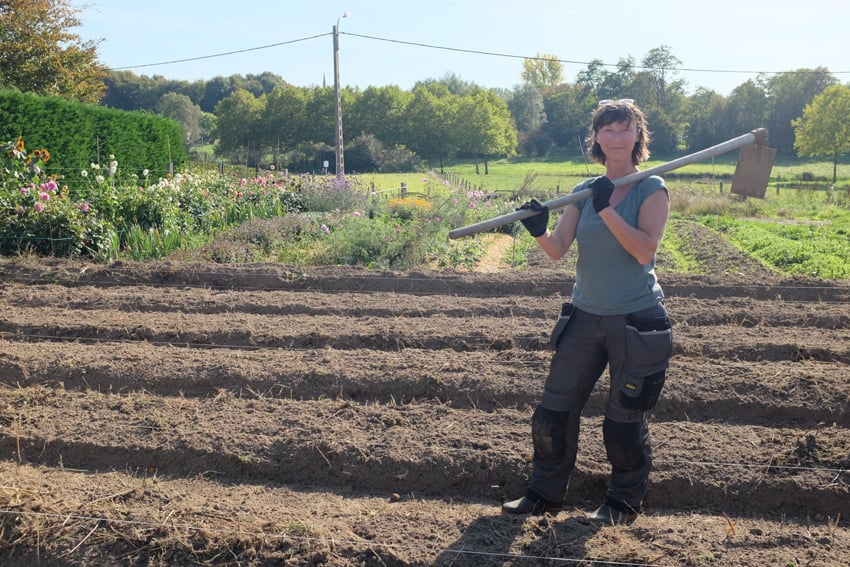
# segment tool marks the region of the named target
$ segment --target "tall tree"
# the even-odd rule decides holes
[[[767,117],[766,108],[766,94],[763,88],[753,81],[748,80],[735,88],[726,100],[723,111],[720,127],[722,138],[728,139],[757,128],[765,126]]]
[[[81,25],[79,17],[80,9],[72,5],[69,0],[2,0],[0,4],[0,85],[45,96],[57,96],[70,100],[95,103],[99,101],[105,88],[103,81],[107,70],[98,60],[97,47],[100,41],[85,40],[70,30]]]
[[[557,56],[548,54],[538,54],[533,58],[525,58],[523,64],[523,70],[521,75],[523,82],[532,84],[542,91],[560,84],[563,80],[563,67]]]
[[[542,95],[539,89],[529,83],[523,85],[519,85],[514,88],[513,95],[508,103],[508,106],[515,120],[517,129],[521,132],[531,132],[540,129],[546,121],[546,117]]]
[[[489,173],[488,168],[488,156],[514,156],[517,143],[516,130],[510,120],[510,112],[505,102],[491,91],[477,88],[460,99],[458,106],[457,123],[460,150],[476,156],[476,170],[478,157],[483,157],[485,162],[485,174]]]
[[[215,108],[217,118],[218,142],[218,151],[222,154],[229,154],[235,156],[240,160],[253,165],[256,161],[262,141],[258,134],[258,122],[265,104],[265,97],[258,98],[249,92],[241,89],[220,101]]]
[[[403,143],[402,133],[403,117],[407,106],[413,95],[397,86],[391,85],[379,87],[368,87],[354,99],[351,108],[347,109],[346,116],[345,129],[349,137],[356,136],[373,135],[385,145],[392,146]]]
[[[801,116],[804,107],[808,104],[827,87],[836,84],[838,80],[825,68],[820,67],[813,69],[802,69],[781,73],[774,76],[767,82],[768,104],[767,126],[769,130],[771,145],[777,148],[780,152],[789,154],[793,152],[794,140],[793,120]]]
[[[197,142],[201,137],[201,118],[202,112],[199,106],[193,103],[188,96],[174,92],[168,92],[161,97],[156,108],[157,113],[178,122],[182,125],[187,144],[191,144]]]
[[[688,151],[698,151],[721,142],[725,137],[720,125],[725,99],[722,95],[704,87],[700,87],[688,98],[687,113],[688,120],[685,129],[685,140]]]
[[[635,94],[632,91],[632,85],[635,79],[636,72],[635,70],[636,64],[634,58],[630,56],[619,60],[616,67],[617,69],[615,73],[606,72],[596,91],[597,99],[606,99],[634,98]],[[645,104],[642,100],[638,104]]]
[[[796,134],[795,147],[799,155],[804,157],[815,156],[830,156],[833,161],[833,183],[837,182],[837,166],[839,158],[842,154],[850,153],[850,87],[842,85],[834,85],[827,88],[813,99],[803,110],[802,116],[792,122]]]
[[[409,148],[428,161],[430,168],[435,157],[439,158],[441,172],[443,165],[443,158],[454,153],[457,148],[457,134],[455,127],[458,114],[457,109],[457,97],[451,94],[444,84],[418,84],[413,88],[412,98],[404,111],[404,135]]]
[[[663,45],[649,51],[642,61],[642,66],[648,70],[655,80],[655,84],[657,91],[657,99],[660,106],[664,107],[668,90],[672,81],[671,77],[678,73],[678,68],[683,63],[678,58],[674,56],[670,47],[671,46]],[[681,81],[677,84],[681,90]]]
[[[305,89],[296,87],[278,87],[266,96],[266,102],[261,119],[262,136],[267,144],[274,149],[276,156],[279,150],[284,151],[291,150],[304,141],[302,137],[307,119],[307,93]]]
[[[216,107],[219,102],[234,92],[238,87],[238,83],[235,79],[235,76],[227,77],[221,76],[217,76],[206,82],[203,95],[199,103],[198,103],[202,110],[206,112],[215,112]]]
[[[604,68],[604,62],[600,59],[592,59],[587,65],[586,69],[578,73],[576,77],[576,85],[583,86],[591,93],[596,94],[598,89],[608,73]]]
[[[598,101],[586,98],[585,88],[581,86],[576,86],[565,83],[557,87],[544,97],[544,104],[547,120],[544,130],[550,135],[557,145],[563,148],[575,148],[577,155],[581,155],[581,145],[579,141],[583,142],[588,132],[588,128],[592,111]]]

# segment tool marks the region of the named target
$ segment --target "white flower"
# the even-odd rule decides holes
[[[87,178],[88,176],[88,171],[86,170],[82,170],[80,173],[80,174],[83,178]]]
[[[142,172],[142,174],[144,177],[148,177],[149,173],[149,171],[148,169],[144,169]]]
[[[100,175],[98,175],[95,177],[95,181],[99,184],[103,183],[105,180],[104,176]]]
[[[114,160],[110,162],[109,167],[109,174],[110,176],[114,176],[116,172],[118,167],[118,162]]]

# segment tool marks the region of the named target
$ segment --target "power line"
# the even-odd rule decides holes
[[[589,66],[594,61],[580,61],[576,60],[543,58],[536,56],[521,55],[445,46],[379,37],[340,31],[339,34],[375,41],[392,43],[422,48],[495,57],[527,60],[552,60],[564,64]],[[323,33],[315,35],[287,41],[220,53],[182,59],[128,66],[111,68],[112,71],[134,69],[182,63],[228,56],[243,53],[268,49],[302,42],[330,35],[332,33]],[[818,73],[821,71],[811,70],[777,71],[730,69],[712,69],[685,67],[670,67],[670,71],[701,73],[762,75],[770,75],[788,73]],[[850,74],[850,71],[827,71],[833,75],[841,75]],[[620,64],[600,63],[601,66],[616,68]],[[651,67],[640,65],[634,65],[638,69],[651,69]]]
[[[216,58],[254,51],[263,50],[275,47],[297,43],[329,35],[329,33],[324,33],[316,35],[288,41],[271,44],[238,50],[189,58],[137,65],[112,68],[110,70],[114,71],[165,65],[195,61],[207,59]]]

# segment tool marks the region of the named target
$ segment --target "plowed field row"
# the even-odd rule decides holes
[[[162,263],[93,266],[60,262],[0,264],[3,291],[0,304],[0,557],[9,565],[45,564],[422,565],[584,564],[649,565],[845,565],[850,549],[847,526],[850,458],[850,284],[778,279],[766,274],[756,278],[661,276],[675,331],[675,353],[663,397],[653,416],[655,464],[646,512],[631,526],[599,527],[583,515],[603,498],[608,469],[600,434],[608,379],[602,378],[585,411],[577,471],[563,512],[555,517],[514,518],[499,515],[501,500],[522,494],[530,467],[530,420],[549,362],[548,331],[572,285],[567,274],[553,269],[489,274],[388,273],[336,268],[306,270],[267,265],[227,267]]]

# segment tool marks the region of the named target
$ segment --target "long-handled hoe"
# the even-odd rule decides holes
[[[766,146],[768,131],[764,128],[759,128],[748,133],[692,154],[686,155],[666,163],[614,180],[615,187],[637,182],[649,176],[667,172],[689,164],[698,162],[740,148],[740,152],[732,182],[731,192],[738,194],[764,199],[776,151]],[[490,230],[538,214],[530,210],[520,210],[491,219],[450,231],[449,238],[453,239]],[[590,198],[592,194],[592,189],[586,189],[542,203],[551,210],[558,210],[570,204]]]

